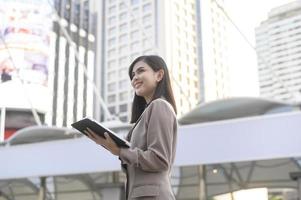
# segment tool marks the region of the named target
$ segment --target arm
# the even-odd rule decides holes
[[[171,164],[172,150],[173,141],[174,137],[174,125],[176,118],[170,106],[164,102],[155,100],[150,106],[150,112],[147,121],[148,121],[147,128],[147,150],[144,151],[138,148],[130,149],[120,148],[120,157],[124,164],[135,165],[145,171],[152,171],[152,172],[168,170]]]

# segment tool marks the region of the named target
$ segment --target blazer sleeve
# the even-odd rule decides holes
[[[172,161],[173,145],[174,135],[176,132],[176,128],[175,123],[177,123],[175,115],[171,107],[166,102],[160,101],[155,101],[150,104],[147,123],[147,133],[146,135],[147,149],[144,151],[138,148],[131,149],[121,148],[120,154],[120,158],[123,163],[130,165],[135,165],[145,171],[155,172],[169,170]]]

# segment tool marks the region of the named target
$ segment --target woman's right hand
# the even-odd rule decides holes
[[[88,127],[87,130],[84,131],[90,139],[94,141],[96,143],[102,146],[108,150],[113,154],[119,156],[120,154],[120,149],[114,141],[109,135],[106,131],[104,134],[105,138],[102,137],[98,135],[90,129]]]

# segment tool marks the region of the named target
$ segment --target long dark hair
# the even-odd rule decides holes
[[[163,97],[171,104],[176,114],[177,112],[174,96],[171,86],[171,84],[168,69],[166,64],[164,60],[160,57],[156,55],[145,55],[137,58],[132,62],[129,68],[129,76],[132,81],[132,71],[134,66],[137,62],[141,61],[145,63],[149,66],[156,72],[162,69],[164,70],[164,74],[162,79],[158,84],[155,90],[155,92],[150,102],[158,98]],[[146,107],[147,103],[143,96],[137,96],[135,92],[132,107],[131,123],[135,123],[138,119]]]

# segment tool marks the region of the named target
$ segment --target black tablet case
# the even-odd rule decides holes
[[[129,148],[129,142],[125,141],[127,140],[122,139],[119,137],[112,131],[92,119],[88,118],[84,118],[72,124],[70,125],[85,135],[87,134],[84,131],[88,128],[90,129],[98,135],[104,138],[104,134],[106,131],[119,147],[122,147]]]

